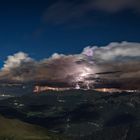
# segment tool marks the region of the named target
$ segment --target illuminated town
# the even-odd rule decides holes
[[[62,88],[56,87],[42,86],[35,86],[34,90],[33,91],[34,93],[38,93],[46,91],[63,91],[70,90],[70,88]]]
[[[64,88],[56,87],[42,86],[36,85],[33,91],[34,93],[38,93],[50,91],[63,91],[75,89],[78,90],[92,90],[100,92],[116,93],[120,93],[124,92],[131,93],[135,93],[140,92],[140,90],[128,90],[124,89],[110,88],[91,88],[89,87],[85,88],[81,88],[79,84],[75,84],[77,85],[73,88],[66,87]]]

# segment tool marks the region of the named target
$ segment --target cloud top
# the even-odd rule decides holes
[[[28,62],[32,60],[30,57],[27,56],[29,55],[23,52],[19,52],[13,55],[8,56],[7,60],[4,62],[4,66],[3,66],[2,70],[9,70],[13,68],[18,67],[20,66],[22,62]]]
[[[98,47],[99,46],[88,47],[84,48],[83,53],[84,54],[88,56],[92,56],[94,59],[108,61],[112,61],[122,59],[122,60],[126,58],[130,58],[131,59],[136,58],[136,57],[140,59],[140,44],[138,43],[130,43],[126,42],[118,43],[113,42],[106,46]]]

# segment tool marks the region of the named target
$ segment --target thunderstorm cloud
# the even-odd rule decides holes
[[[106,46],[89,46],[84,48],[82,53],[78,54],[67,55],[55,53],[49,58],[44,59],[39,61],[34,60],[34,59],[29,57],[27,53],[21,52],[17,53],[11,56],[8,56],[7,60],[4,63],[4,65],[0,72],[0,80],[3,81],[30,82],[28,81],[43,81],[61,83],[61,82],[66,83],[71,86],[73,83],[82,82],[86,84],[89,83],[94,87],[98,86],[105,87],[112,87],[136,89],[140,89],[139,82],[140,84],[140,43],[131,43],[127,42],[117,43],[113,42]]]

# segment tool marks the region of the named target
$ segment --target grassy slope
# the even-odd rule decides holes
[[[0,117],[0,140],[61,140],[63,139],[59,136],[53,135],[49,133],[48,133],[46,129],[38,126],[29,124],[15,119],[8,119],[1,116]]]

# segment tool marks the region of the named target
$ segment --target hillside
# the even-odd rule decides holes
[[[27,139],[33,140],[37,140],[35,139],[40,140],[57,140],[61,139],[62,140],[62,136],[61,138],[55,135],[51,134],[45,129],[41,127],[34,125],[29,124],[16,119],[11,119],[5,118],[1,116],[0,117],[0,140],[29,140]]]

